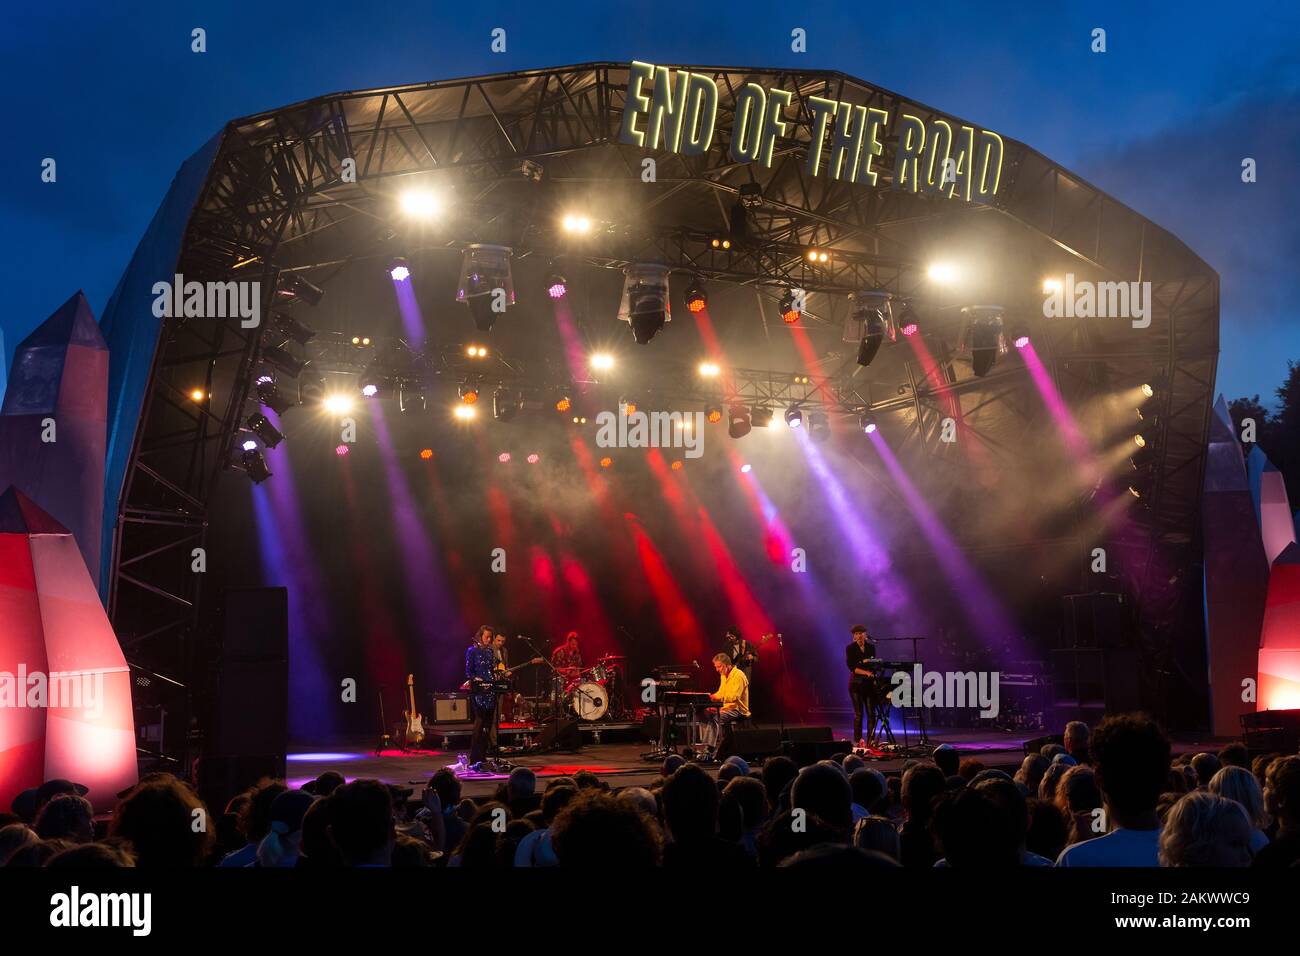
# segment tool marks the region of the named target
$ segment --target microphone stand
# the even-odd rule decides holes
[[[786,732],[787,709],[788,699],[788,687],[784,641],[782,633],[778,632],[776,635],[781,666],[781,672],[779,680],[780,694],[780,727],[781,739],[784,740]]]
[[[560,714],[560,702],[556,693],[556,683],[555,678],[558,672],[548,656],[542,653],[530,639],[523,635],[517,635],[532,651],[535,657],[541,658],[544,664],[551,674],[551,714],[548,718],[547,722],[554,725],[555,732],[552,736],[551,750],[558,749]]]

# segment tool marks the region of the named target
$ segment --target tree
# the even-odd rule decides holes
[[[1274,391],[1277,398],[1277,412],[1271,412],[1261,402],[1258,394],[1250,398],[1238,398],[1229,403],[1230,414],[1239,437],[1244,419],[1250,418],[1255,421],[1255,439],[1261,450],[1284,475],[1289,499],[1293,509],[1300,508],[1300,363],[1289,361],[1287,379]]]

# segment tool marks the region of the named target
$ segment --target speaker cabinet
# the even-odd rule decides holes
[[[214,740],[211,755],[226,757],[243,757],[253,755],[273,755],[283,766],[288,736],[288,686],[287,591],[283,588],[232,588],[224,590],[221,601],[222,648],[218,666]]]
[[[537,745],[541,750],[556,749],[566,751],[574,751],[580,749],[581,743],[577,720],[562,718],[558,721],[548,722],[538,736]]]
[[[777,755],[782,752],[782,741],[779,729],[736,728],[732,735],[732,752],[748,761]]]
[[[464,694],[435,694],[434,701],[432,723],[438,724],[467,722],[471,720],[468,696]]]

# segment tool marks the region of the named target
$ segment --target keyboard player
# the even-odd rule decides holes
[[[730,755],[733,747],[732,729],[735,723],[750,718],[748,681],[743,671],[734,665],[728,653],[718,653],[712,660],[720,679],[719,689],[709,697],[720,705],[713,719],[712,743],[715,747],[715,755],[720,761]]]
[[[870,640],[867,627],[860,624],[854,626],[851,631],[852,640],[846,647],[846,665],[850,673],[848,688],[854,716],[853,738],[859,747],[865,747],[866,743],[863,736],[864,724],[864,715],[874,723],[875,670],[870,663],[877,657],[876,644]]]

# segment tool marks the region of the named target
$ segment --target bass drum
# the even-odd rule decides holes
[[[599,684],[591,682],[584,682],[574,688],[571,704],[573,711],[582,720],[593,721],[604,717],[608,710],[608,698],[604,687]]]

